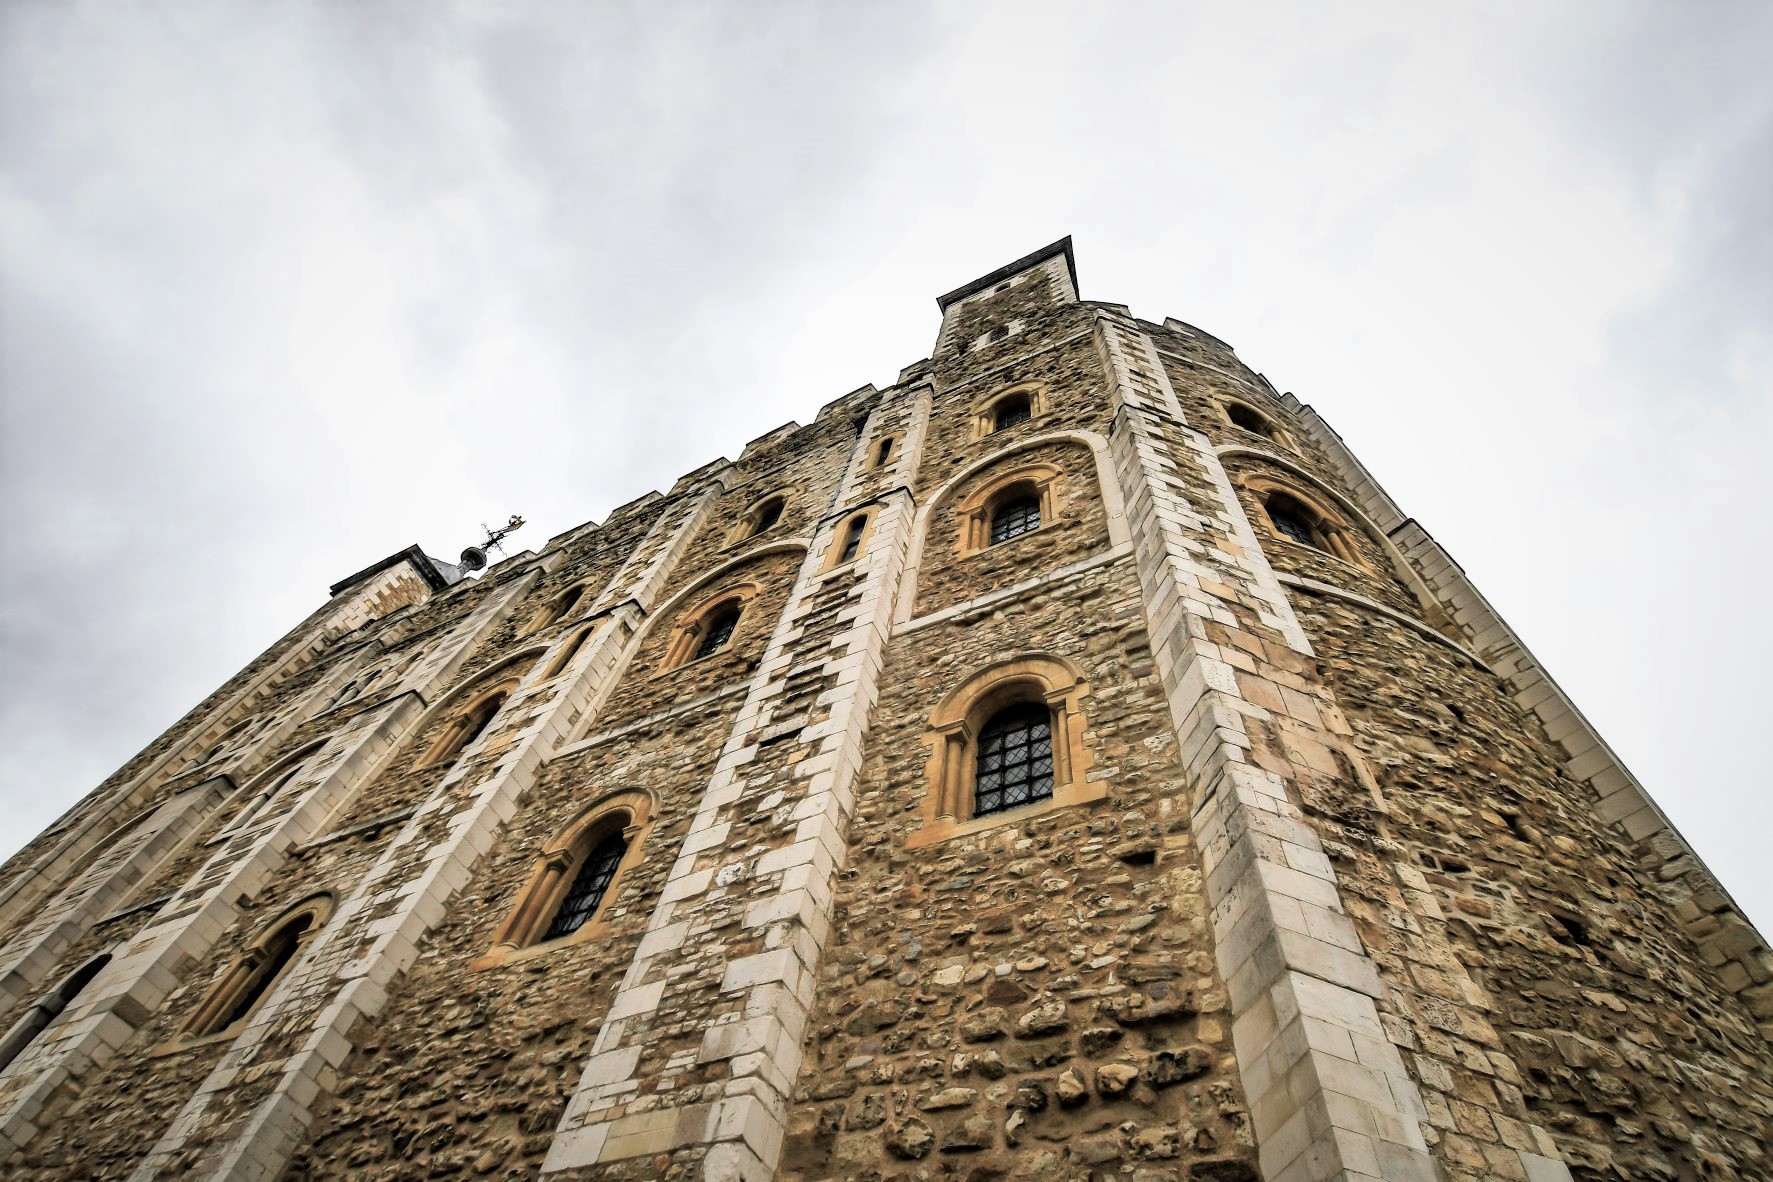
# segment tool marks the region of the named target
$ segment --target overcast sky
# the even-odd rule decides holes
[[[1449,548],[1764,928],[1773,923],[1767,846],[1773,518],[1763,475],[1773,438],[1773,70],[1773,6],[1763,2],[1391,4],[876,3],[11,3],[0,7],[0,380],[4,398],[2,853],[27,839],[324,599],[329,583],[415,541],[446,559],[513,511],[529,517],[523,547],[593,518],[869,381],[883,387],[934,343],[937,295],[1069,232],[1085,296],[1200,325],[1325,415],[1398,501]]]

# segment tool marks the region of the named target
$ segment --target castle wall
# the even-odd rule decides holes
[[[0,871],[0,1156],[18,1178],[532,1177],[793,1180],[940,1177],[1364,1180],[1755,1177],[1768,1173],[1767,947],[1432,539],[1403,517],[1319,418],[1200,330],[1078,300],[1067,242],[946,295],[936,351],[884,391],[865,386],[650,495],[449,588],[398,556],[354,582]],[[1051,799],[980,814],[972,785],[981,729],[1006,704],[1044,712],[1051,735]],[[557,937],[548,921],[595,840],[623,839],[608,889],[585,925]],[[1040,528],[990,545],[996,509],[1032,498]],[[739,609],[730,639],[701,651],[712,617]],[[1005,396],[1028,400],[1028,418],[997,425]]]

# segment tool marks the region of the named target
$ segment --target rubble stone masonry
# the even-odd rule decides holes
[[[337,585],[329,601],[0,868],[0,1169],[18,1179],[1005,1179],[1236,1182],[1773,1178],[1773,955],[1702,862],[1435,540],[1392,502],[1323,419],[1199,329],[1079,298],[1069,239],[944,295],[936,349],[886,389],[865,386],[644,498],[471,577],[410,547]],[[993,728],[1012,716],[1035,728],[1029,796],[994,810],[979,792]]]

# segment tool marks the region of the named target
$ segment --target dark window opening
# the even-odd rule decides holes
[[[992,515],[989,534],[989,545],[997,545],[1036,531],[1041,527],[1040,499],[1034,496],[1023,496],[1008,502],[997,508]]]
[[[1572,947],[1588,946],[1591,942],[1586,924],[1577,918],[1562,913],[1554,912],[1549,916],[1556,924],[1552,934],[1559,942]]]
[[[481,703],[460,722],[456,738],[451,743],[443,758],[450,758],[458,754],[476,740],[485,730],[502,706],[506,695],[502,692],[493,695]]]
[[[618,831],[608,836],[589,852],[544,936],[543,941],[556,939],[577,931],[596,913],[627,849],[626,838]]]
[[[888,438],[880,443],[875,463],[877,467],[887,463],[892,453],[894,443],[894,439]]]
[[[741,612],[737,606],[723,608],[710,618],[700,639],[694,656],[699,659],[713,654],[724,648],[733,637]]]
[[[1043,704],[1025,703],[1009,707],[992,717],[980,734],[977,751],[974,815],[980,817],[1053,797],[1053,761],[1050,712]]]
[[[866,524],[866,518],[856,518],[850,522],[844,545],[838,560],[839,564],[849,562],[857,556]]]
[[[302,939],[312,924],[313,916],[305,915],[278,932],[264,950],[264,960],[249,986],[222,1020],[209,1033],[229,1028],[246,1016],[266,993],[291,962],[300,948]]]
[[[559,597],[551,616],[551,622],[563,618],[576,607],[584,592],[583,586],[575,586]]]
[[[1033,415],[1030,399],[1025,395],[1019,395],[1006,399],[999,403],[994,412],[994,429],[998,431],[1029,421]]]
[[[756,511],[753,528],[751,532],[752,536],[760,535],[776,525],[782,516],[785,502],[780,498],[773,498],[766,502]]]
[[[1262,415],[1248,407],[1238,403],[1228,403],[1225,408],[1228,419],[1238,428],[1270,439],[1274,438],[1274,426]]]
[[[1268,501],[1266,507],[1268,515],[1276,531],[1291,540],[1313,548],[1323,549],[1312,525],[1309,513],[1288,499],[1276,497]]]
[[[550,669],[549,676],[555,675],[563,671],[584,645],[593,630],[590,626],[586,626],[576,633],[570,641],[563,649]]]

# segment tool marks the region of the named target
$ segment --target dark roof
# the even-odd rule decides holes
[[[1063,253],[1074,290],[1078,287],[1071,237],[1067,236],[948,293],[938,298],[938,307],[945,312],[949,306],[1059,253]]]
[[[410,562],[431,587],[432,591],[440,591],[449,586],[450,582],[433,560],[414,544],[362,570],[331,586],[328,594],[335,597],[341,592],[403,562]]]

